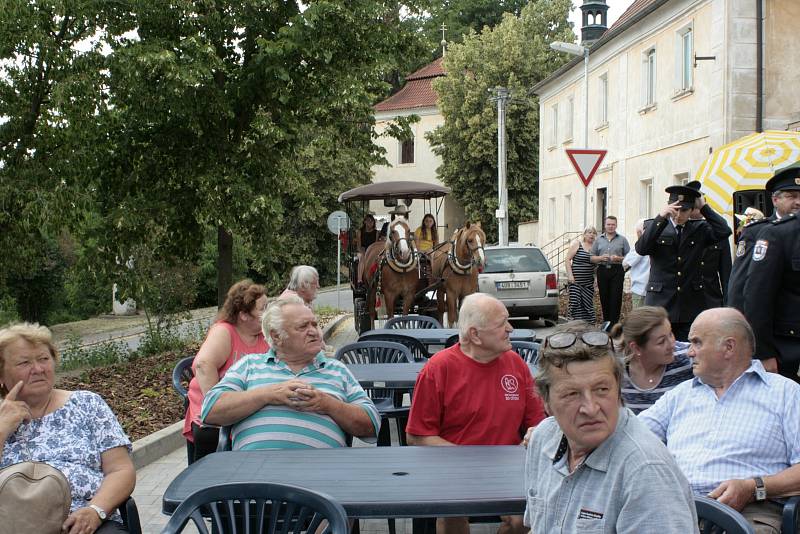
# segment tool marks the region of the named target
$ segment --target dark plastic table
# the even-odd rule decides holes
[[[326,493],[342,504],[351,518],[412,518],[454,516],[477,516],[518,515],[524,512],[524,448],[520,446],[464,446],[460,447],[364,447],[329,449],[218,452],[207,456],[188,467],[173,480],[163,496],[162,511],[169,516],[187,496],[205,487],[226,483],[242,483],[258,481],[278,482],[300,486]]]
[[[370,336],[384,334],[400,334],[409,336],[417,339],[426,345],[444,345],[450,337],[458,334],[458,329],[451,328],[432,329],[377,329],[364,332],[359,338],[360,342],[369,340]],[[531,329],[514,329],[510,335],[511,341],[527,341],[534,342],[536,339],[536,332]]]

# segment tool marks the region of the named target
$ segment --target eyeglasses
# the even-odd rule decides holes
[[[557,333],[545,338],[545,342],[544,347],[550,347],[554,349],[565,349],[571,347],[578,339],[585,345],[595,347],[602,347],[609,346],[613,349],[613,345],[610,337],[606,332],[598,331],[583,332],[579,337],[576,333],[567,332]]]

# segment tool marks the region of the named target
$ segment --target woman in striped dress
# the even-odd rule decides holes
[[[593,226],[589,226],[584,231],[581,238],[577,239],[570,245],[565,264],[568,277],[569,305],[569,317],[574,320],[584,320],[592,324],[596,322],[594,306],[595,267],[590,260],[590,252],[597,235],[597,231]]]
[[[629,311],[623,322],[614,326],[611,333],[612,338],[622,338],[627,361],[621,387],[621,392],[625,405],[636,414],[650,407],[665,393],[680,383],[693,377],[692,364],[687,354],[690,344],[685,342],[676,342],[672,333],[670,321],[664,308],[651,306],[643,306]]]

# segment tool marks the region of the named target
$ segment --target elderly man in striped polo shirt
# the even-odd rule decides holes
[[[752,359],[755,345],[753,330],[740,312],[732,308],[714,308],[700,313],[692,324],[689,334],[690,347],[688,355],[693,361],[694,379],[685,381],[666,393],[650,408],[638,416],[665,444],[686,476],[695,494],[707,495],[740,511],[754,527],[757,534],[778,534],[781,529],[781,505],[773,501],[800,492],[800,385],[777,374],[766,372],[760,360]]]
[[[299,297],[292,296],[276,301],[267,308],[262,317],[262,331],[270,338],[271,348],[266,354],[252,354],[242,358],[230,367],[223,378],[206,394],[200,417],[205,424],[232,425],[232,450],[250,450],[272,448],[328,448],[345,446],[346,435],[368,438],[376,436],[380,421],[378,410],[343,363],[324,356],[322,336],[314,314]]]

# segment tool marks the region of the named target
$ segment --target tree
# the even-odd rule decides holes
[[[442,37],[442,23],[446,28],[445,36],[448,43],[459,43],[463,41],[465,36],[472,32],[479,33],[486,27],[492,28],[501,23],[506,12],[519,17],[523,7],[527,4],[529,0],[444,0],[446,1],[431,4],[429,15],[423,19],[422,26],[428,40],[437,47]]]
[[[506,15],[500,24],[479,34],[468,35],[463,43],[450,47],[443,63],[448,75],[434,82],[445,123],[428,136],[434,150],[443,160],[437,172],[441,180],[449,186],[472,220],[481,220],[488,235],[498,235],[494,212],[498,205],[497,180],[497,126],[496,105],[490,99],[490,89],[499,86],[507,87],[515,97],[508,105],[506,119],[507,145],[507,180],[509,204],[510,234],[515,235],[518,222],[535,218],[538,213],[538,103],[530,94],[530,88],[564,63],[568,59],[549,50],[549,43],[556,40],[573,41],[574,37],[567,17],[571,8],[571,0],[534,0],[522,9],[520,16]]]
[[[368,180],[370,166],[382,159],[371,139],[372,103],[388,90],[383,75],[395,68],[404,52],[418,47],[417,38],[394,25],[399,4],[364,0],[324,1],[280,3],[264,1],[158,2],[132,1],[132,21],[124,21],[120,28],[137,27],[138,39],[119,38],[112,45],[109,110],[100,118],[107,140],[99,147],[96,198],[106,222],[98,230],[115,229],[102,242],[106,265],[113,265],[112,258],[128,258],[133,245],[161,236],[153,246],[182,259],[198,254],[206,226],[219,226],[222,245],[229,234],[244,240],[257,255],[255,266],[278,285],[293,263],[319,263],[323,241],[332,241],[324,226],[325,215],[334,208],[338,192]],[[221,258],[220,270],[224,273],[231,258]],[[227,284],[222,280],[218,289],[224,293]]]
[[[62,266],[55,243],[64,230],[81,224],[82,195],[73,186],[87,169],[94,166],[90,148],[97,140],[96,117],[104,102],[101,98],[104,77],[102,40],[91,38],[117,19],[116,3],[88,0],[79,2],[7,0],[2,3],[0,21],[0,247],[5,253],[0,256],[0,296],[14,294],[23,319],[43,321],[50,306],[48,301],[61,290],[52,282]]]

